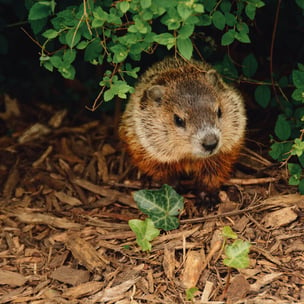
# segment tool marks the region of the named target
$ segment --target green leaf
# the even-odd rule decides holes
[[[111,47],[110,46],[110,50],[114,53],[113,62],[114,63],[119,63],[125,60],[128,55],[129,51],[127,47],[121,44],[117,44]]]
[[[122,13],[125,13],[129,10],[130,6],[129,2],[127,1],[121,1],[123,2],[119,2],[117,5],[119,9]]]
[[[173,188],[165,184],[158,190],[141,190],[134,193],[134,198],[140,210],[151,218],[157,228],[161,228],[167,231],[168,230],[176,229],[179,225],[179,221],[176,217],[181,211],[184,207],[183,197],[176,193]]]
[[[254,20],[256,12],[256,6],[249,2],[246,6],[245,8],[245,12],[248,17],[250,20]]]
[[[304,192],[304,179],[301,179],[300,183],[299,184],[299,190],[300,194],[302,194],[303,196]]]
[[[183,21],[185,21],[191,16],[192,12],[192,10],[186,3],[182,2],[180,3],[179,3],[177,7],[177,11],[180,17],[181,17]]]
[[[159,230],[155,228],[154,223],[148,218],[146,218],[145,221],[140,220],[136,219],[129,220],[128,223],[131,229],[136,235],[136,241],[143,251],[149,251],[153,248],[150,242],[160,234]]]
[[[222,233],[223,237],[227,238],[236,239],[237,239],[238,236],[237,235],[232,229],[230,226],[224,226],[222,229]]]
[[[295,0],[296,4],[301,8],[304,10],[304,0]]]
[[[291,128],[290,124],[287,120],[285,116],[286,115],[280,114],[282,115],[279,115],[275,125],[275,129],[274,130],[276,135],[279,139],[284,141],[290,138],[291,132]]]
[[[292,94],[292,97],[295,101],[299,101],[304,102],[304,88],[298,88],[294,90]]]
[[[102,52],[101,40],[98,38],[97,38],[91,42],[86,48],[84,54],[84,60],[87,61],[91,61],[97,58]]]
[[[250,262],[248,254],[249,254],[249,250],[251,245],[249,242],[238,239],[237,239],[230,245],[226,245],[225,250],[225,255],[228,257],[223,260],[223,263],[227,266],[232,267],[236,269],[246,268],[249,266]]]
[[[297,175],[299,177],[301,176],[302,170],[301,166],[299,164],[295,163],[289,163],[287,164],[289,172],[292,175]]]
[[[275,143],[271,145],[271,149],[269,153],[270,156],[274,159],[279,161],[280,162],[286,160],[288,153],[292,148],[292,142],[275,142]]]
[[[194,25],[192,24],[186,24],[182,26],[178,31],[178,38],[184,39],[189,37],[193,34],[194,30]]]
[[[226,23],[227,25],[233,27],[236,23],[237,20],[235,15],[234,15],[230,13],[225,13],[225,17]]]
[[[247,33],[243,32],[240,32],[235,34],[235,38],[239,41],[243,43],[250,43],[251,41]]]
[[[102,27],[104,24],[108,19],[108,13],[103,10],[99,5],[93,12],[93,16],[94,18],[92,22],[92,28],[95,28]]]
[[[255,89],[254,96],[256,101],[261,107],[266,108],[269,104],[271,97],[271,92],[269,87],[265,85],[260,85]]]
[[[198,289],[197,287],[191,287],[193,288],[188,288],[186,291],[186,301],[191,301],[193,300],[196,293],[197,293]]]
[[[206,10],[210,12],[210,11],[214,9],[215,5],[217,4],[217,0],[205,0],[204,2],[204,6]]]
[[[141,7],[144,9],[146,9],[150,7],[151,7],[152,3],[152,0],[140,0]]]
[[[204,13],[204,5],[203,4],[199,4],[197,3],[193,5],[194,11],[197,13]]]
[[[42,32],[42,36],[48,39],[52,39],[57,37],[59,33],[59,32],[53,29],[50,29],[46,30],[43,34]]]
[[[297,138],[293,141],[295,142],[292,147],[292,155],[296,155],[300,158],[304,151],[304,141],[303,141],[299,138]]]
[[[63,66],[58,69],[58,70],[64,78],[69,79],[74,79],[75,77],[75,72],[76,74],[75,68],[71,65],[65,65],[67,66]]]
[[[225,13],[229,13],[231,9],[232,5],[230,1],[226,0],[224,0],[220,5],[220,9]]]
[[[72,49],[69,49],[65,51],[62,58],[63,62],[65,65],[69,65],[75,60],[76,56],[76,50]]]
[[[49,1],[38,1],[40,2],[36,2],[30,9],[28,19],[31,20],[35,20],[42,19],[49,16],[52,12],[51,2]]]
[[[230,45],[234,41],[236,33],[235,30],[229,29],[231,30],[229,30],[225,33],[223,35],[221,39],[221,44],[222,46],[226,46]]]
[[[257,60],[253,54],[254,53],[250,53],[247,57],[244,58],[242,65],[242,69],[245,76],[250,78],[251,77],[256,73],[258,66]]]
[[[77,45],[81,38],[81,35],[78,30],[76,33],[76,28],[72,28],[74,29],[69,30],[66,35],[66,42],[69,47],[72,48],[76,45]]]
[[[166,45],[168,49],[172,49],[171,48],[176,45],[175,44],[176,39],[175,38],[172,34],[168,33],[163,33],[158,35],[154,37],[155,42],[156,42],[162,45]]]
[[[294,70],[293,70],[292,74],[292,78],[294,85],[298,88],[303,88],[304,90],[304,71]]]
[[[212,21],[215,27],[220,30],[223,30],[225,26],[226,20],[225,16],[219,11],[215,11],[213,15],[212,16]]]
[[[177,48],[180,54],[185,58],[189,60],[191,59],[193,51],[193,47],[192,42],[190,38],[182,39],[178,37],[177,40]]]

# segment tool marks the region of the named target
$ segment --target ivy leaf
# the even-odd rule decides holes
[[[182,56],[189,60],[191,59],[193,51],[193,47],[192,42],[190,38],[187,38],[183,39],[178,37],[177,40],[177,46],[178,50]]]
[[[230,245],[226,245],[225,250],[225,255],[227,256],[223,261],[223,263],[227,266],[232,267],[236,269],[246,268],[249,266],[250,262],[248,254],[249,254],[249,250],[251,245],[249,242],[238,239],[237,239]]]
[[[136,235],[136,241],[143,251],[150,251],[152,247],[152,246],[150,242],[160,234],[160,230],[155,228],[154,224],[152,220],[146,217],[145,221],[140,220],[136,219],[129,220],[128,223],[131,229]]]
[[[250,78],[251,77],[256,73],[258,66],[258,65],[257,61],[255,57],[252,53],[245,57],[242,64],[242,69],[245,76]]]
[[[198,289],[197,287],[191,287],[193,288],[188,288],[186,291],[186,299],[187,301],[191,301],[193,300],[196,293],[197,293]]]
[[[224,226],[222,230],[222,233],[223,237],[227,238],[236,239],[237,239],[238,236],[237,235],[232,229],[230,226]]]
[[[184,204],[183,197],[176,193],[174,189],[168,185],[164,184],[160,189],[156,190],[140,190],[134,193],[134,199],[138,206],[141,211],[149,216],[154,223],[156,228],[161,228],[167,231],[178,228],[179,224],[177,217],[176,217],[183,208]]]

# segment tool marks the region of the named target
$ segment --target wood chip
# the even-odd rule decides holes
[[[266,214],[263,219],[262,222],[264,222],[266,227],[272,227],[276,228],[287,225],[288,224],[296,220],[298,216],[296,212],[294,211],[294,207],[285,207],[287,208],[280,209],[276,211]]]
[[[66,266],[62,266],[53,271],[50,275],[50,277],[59,281],[65,283],[75,286],[88,281],[90,277],[90,273],[87,271],[78,269],[74,269],[70,267]]]
[[[18,141],[20,144],[34,140],[39,138],[50,133],[51,131],[48,127],[40,123],[36,123],[27,129],[18,139]]]
[[[188,251],[186,259],[185,264],[184,270],[181,277],[181,283],[184,288],[188,289],[196,286],[200,276],[203,269],[202,265],[203,266],[205,261],[204,256],[201,252],[197,251]]]
[[[109,301],[116,301],[125,297],[126,296],[126,292],[138,281],[138,278],[135,279],[127,280],[120,284],[110,288],[107,288],[93,296],[94,297],[89,298],[89,303],[93,303],[98,302],[103,303]]]
[[[79,264],[84,266],[90,271],[95,271],[100,272],[106,267],[104,266],[110,262],[106,259],[107,258],[101,256],[93,247],[92,245],[77,235],[73,234],[73,236],[71,233],[66,241],[66,246],[72,253],[76,260],[77,259]]]
[[[239,274],[240,275],[236,275],[232,280],[231,283],[228,288],[227,293],[227,304],[232,304],[237,302],[245,297],[250,289],[250,285],[246,279],[243,275]]]
[[[4,285],[5,284],[13,286],[21,286],[25,284],[27,280],[24,276],[18,273],[10,271],[2,270],[0,270],[0,285]]]
[[[54,192],[54,194],[59,200],[60,201],[69,205],[73,206],[77,206],[82,205],[82,202],[77,198],[71,196],[62,191],[58,192]]]
[[[65,218],[61,218],[41,213],[36,213],[29,210],[21,211],[19,210],[14,213],[10,215],[13,216],[17,216],[20,221],[25,223],[32,224],[44,224],[59,228],[68,229],[79,229],[83,226],[82,225],[70,221]]]
[[[165,246],[164,251],[163,267],[164,269],[165,274],[170,281],[171,279],[172,281],[175,268],[176,261],[175,256],[175,249],[173,248],[168,248],[168,246]]]
[[[99,291],[104,287],[104,283],[103,282],[91,281],[89,282],[83,283],[77,286],[69,288],[64,291],[64,295],[65,297],[78,298],[85,296],[89,296],[94,294]]]
[[[60,127],[64,118],[65,118],[67,114],[67,110],[66,109],[62,109],[64,110],[57,111],[50,119],[48,123],[51,127],[56,128]]]

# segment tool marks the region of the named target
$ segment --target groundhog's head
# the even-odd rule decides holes
[[[217,73],[213,70],[204,73],[191,70],[191,73],[179,71],[175,74],[170,71],[170,75],[165,75],[155,80],[153,84],[142,92],[138,110],[141,114],[135,116],[140,118],[136,124],[136,132],[140,142],[151,157],[156,158],[162,162],[178,161],[184,158],[206,158],[220,152],[228,152],[243,136],[245,124],[245,118],[242,100],[239,94],[225,84]]]

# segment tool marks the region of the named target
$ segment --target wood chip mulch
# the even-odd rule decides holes
[[[304,303],[304,235],[303,222],[304,198],[297,193],[295,189],[287,186],[286,170],[266,159],[260,145],[256,145],[256,149],[245,149],[234,176],[220,193],[220,203],[210,208],[197,203],[194,194],[185,193],[185,210],[181,217],[181,224],[178,230],[163,233],[152,242],[152,251],[143,253],[136,243],[135,236],[128,226],[128,220],[145,217],[138,209],[132,197],[132,191],[142,188],[142,180],[120,147],[113,123],[114,119],[101,114],[99,120],[86,113],[76,116],[65,110],[55,110],[51,105],[25,106],[5,95],[5,111],[0,114],[0,303],[116,303],[120,304],[129,303],[261,303],[266,304],[289,303]],[[240,238],[251,242],[250,257],[250,268],[239,270],[229,269],[223,263],[221,230],[224,225],[230,225]],[[198,289],[192,301],[186,299],[186,290],[194,286]]]

